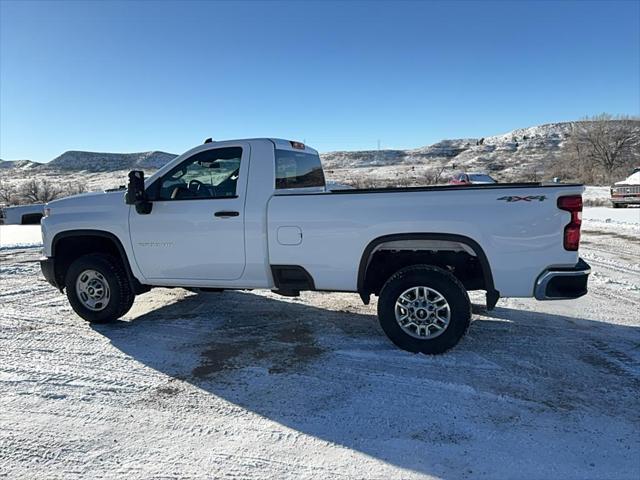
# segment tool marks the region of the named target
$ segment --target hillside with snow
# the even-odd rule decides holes
[[[101,153],[78,151],[68,151],[54,159],[46,165],[49,169],[70,170],[82,170],[90,172],[111,171],[131,169],[157,169],[175,158],[177,155],[159,151],[155,151],[136,153]]]
[[[0,159],[0,169],[7,170],[11,169],[28,170],[34,168],[41,167],[42,164],[28,160],[21,160],[5,161]]]
[[[339,151],[322,153],[321,157],[329,180],[359,186],[415,185],[431,181],[446,182],[450,176],[459,171],[480,171],[488,173],[500,181],[534,181],[549,177],[550,169],[559,162],[566,162],[568,155],[567,141],[576,122],[548,124],[518,129],[503,134],[482,138],[446,139],[430,145],[413,149],[354,151]],[[102,153],[78,151],[68,151],[46,163],[38,163],[27,160],[9,161],[0,161],[0,180],[19,183],[36,175],[56,180],[67,180],[84,182],[88,188],[111,188],[125,183],[127,172],[132,169],[142,169],[150,174],[174,158],[175,154],[158,151],[134,153]],[[640,121],[635,122],[640,130]],[[619,121],[611,120],[612,125]],[[580,122],[588,126],[589,122]]]
[[[52,171],[58,170],[63,171],[106,172],[133,169],[145,169],[156,170],[175,158],[175,154],[158,151],[154,151],[134,153],[109,153],[78,151],[67,151],[47,163],[40,163],[27,160],[20,160],[10,161],[0,160],[0,170],[19,170]]]
[[[484,138],[469,138],[444,140],[431,145],[415,149],[354,152],[332,152],[323,154],[323,161],[327,169],[336,170],[339,176],[352,176],[359,173],[356,169],[362,169],[366,171],[372,167],[384,167],[380,172],[366,172],[370,175],[389,178],[388,175],[418,177],[428,169],[441,168],[452,173],[459,170],[487,172],[500,180],[523,180],[535,177],[542,177],[547,169],[556,162],[561,161],[565,150],[565,143],[570,135],[572,123],[556,123],[514,130],[508,133]],[[388,167],[397,167],[394,171]]]

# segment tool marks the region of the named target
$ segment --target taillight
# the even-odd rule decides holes
[[[581,195],[573,195],[571,196],[563,196],[558,198],[557,205],[559,209],[570,212],[571,216],[570,222],[564,227],[564,249],[570,251],[577,251],[579,247],[580,237],[580,232],[582,217],[582,209],[583,205]]]

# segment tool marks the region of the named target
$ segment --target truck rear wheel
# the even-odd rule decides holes
[[[126,314],[133,304],[135,297],[130,285],[125,271],[119,259],[109,255],[101,254],[89,254],[79,258],[70,265],[65,277],[65,288],[68,299],[74,311],[82,318],[93,323],[101,323],[114,320]]]
[[[389,278],[381,290],[378,303],[378,317],[382,328],[391,341],[400,348],[414,353],[437,354],[445,352],[457,344],[468,328],[471,318],[471,304],[465,288],[455,276],[443,269],[427,265],[416,265],[402,269]]]

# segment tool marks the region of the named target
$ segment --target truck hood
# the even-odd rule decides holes
[[[636,172],[628,177],[624,180],[623,181],[615,182],[615,185],[640,185],[640,172]]]
[[[124,200],[125,190],[117,190],[119,191],[99,192],[89,192],[62,198],[47,203],[46,207],[51,209],[52,213],[59,211],[77,211],[100,210],[104,208],[112,208],[118,205],[125,205]]]

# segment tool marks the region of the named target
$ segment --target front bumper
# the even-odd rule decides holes
[[[584,260],[580,258],[577,264],[571,268],[564,268],[548,269],[542,272],[536,281],[535,286],[534,295],[537,300],[549,300],[572,299],[579,298],[587,293],[587,283],[591,268]]]
[[[636,195],[638,196],[612,196],[610,199],[611,203],[624,204],[640,204],[640,195]]]
[[[49,283],[55,287],[61,289],[56,280],[55,271],[55,263],[53,257],[45,257],[40,259],[40,264],[42,273],[45,279]]]

